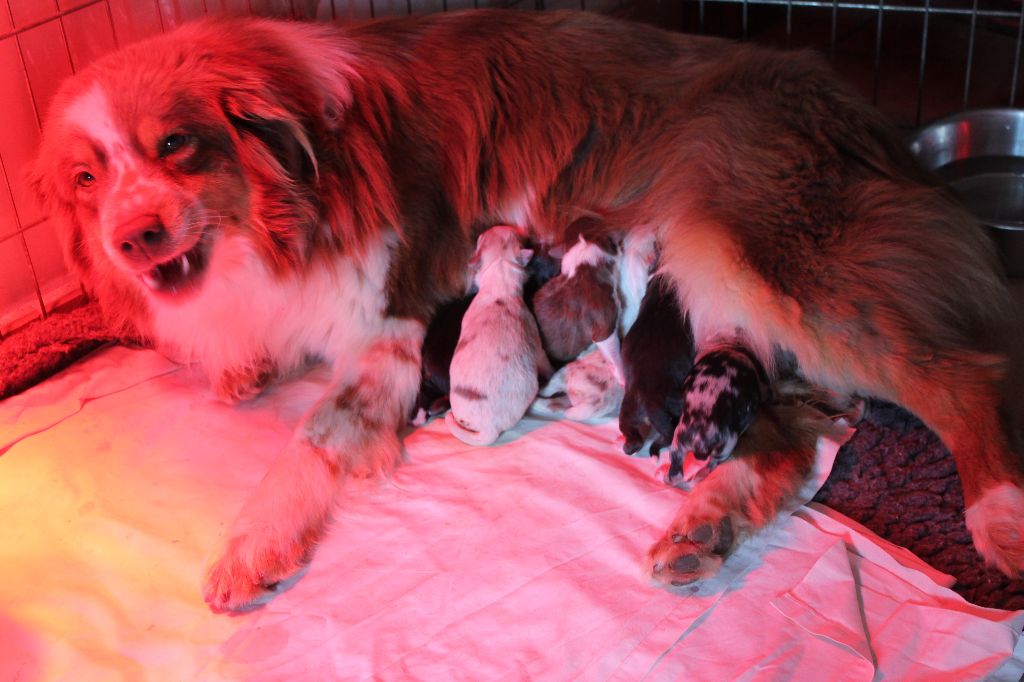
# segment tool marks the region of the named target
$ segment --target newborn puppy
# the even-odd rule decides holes
[[[550,376],[550,365],[542,347],[537,326],[522,298],[523,285],[527,277],[526,267],[533,253],[521,247],[519,231],[512,227],[497,226],[479,236],[474,264],[478,269],[473,279],[478,289],[463,318],[460,336],[450,368],[450,411],[445,421],[453,435],[470,445],[486,445],[494,442],[502,432],[515,425],[524,414],[537,394],[539,385],[538,375]]]
[[[723,345],[708,351],[698,359],[684,381],[682,412],[673,438],[668,483],[694,480],[705,468],[709,471],[729,457],[740,436],[753,422],[761,405],[769,398],[770,391],[766,372],[753,354],[744,348],[733,345]]]
[[[561,273],[561,248],[554,249],[538,244],[533,250],[533,256],[527,266],[527,279],[523,288],[523,298],[532,312],[534,308],[534,298],[539,289],[549,281]]]
[[[648,438],[654,436],[649,453],[654,455],[672,442],[673,434],[682,410],[684,381],[692,366],[695,351],[693,335],[686,318],[681,311],[672,283],[666,277],[654,276],[649,282],[635,321],[623,339],[622,349],[625,377],[625,391],[619,416],[619,428],[625,439],[623,449],[628,455],[637,452]]]
[[[471,295],[445,304],[438,309],[427,328],[421,352],[421,384],[412,421],[414,425],[422,425],[449,409],[450,375],[450,367],[460,335],[463,318],[472,300]]]
[[[564,417],[573,421],[588,422],[599,422],[614,416],[619,410],[623,396],[623,387],[618,381],[613,369],[603,354],[596,347],[559,369],[541,391],[540,396],[533,404],[533,409],[536,413],[548,416]]]
[[[443,305],[438,309],[427,328],[421,352],[422,378],[412,423],[419,426],[444,413],[450,408],[450,367],[459,338],[463,318],[473,297],[470,295]],[[547,251],[537,249],[527,267],[527,279],[524,285],[523,297],[528,306],[538,288],[560,272],[560,260]]]
[[[617,379],[622,382],[621,359],[617,329],[619,314],[617,256],[614,244],[608,239],[589,241],[580,229],[578,239],[566,252],[562,260],[561,272],[538,290],[533,301],[534,311],[546,351],[557,362],[568,362],[577,357],[593,343],[597,344],[614,369]]]

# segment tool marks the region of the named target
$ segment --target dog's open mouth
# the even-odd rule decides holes
[[[167,295],[177,295],[192,288],[198,283],[205,268],[208,257],[206,240],[205,235],[190,249],[169,259],[140,275],[142,282],[151,290],[157,293]]]

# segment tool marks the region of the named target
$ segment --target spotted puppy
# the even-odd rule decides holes
[[[421,351],[422,379],[414,413],[411,420],[412,425],[420,426],[450,409],[450,367],[460,335],[463,319],[474,296],[469,295],[441,305],[431,319],[426,331]],[[549,251],[539,245],[533,249],[533,256],[526,267],[527,279],[523,287],[523,298],[530,308],[535,293],[545,283],[560,272],[560,260]]]
[[[489,445],[520,420],[536,397],[541,379],[550,376],[551,370],[542,346],[537,326],[522,297],[523,287],[527,277],[526,267],[532,255],[530,250],[522,248],[518,229],[497,225],[480,236],[473,265],[477,269],[474,280],[478,289],[462,320],[460,336],[450,367],[450,396],[451,410],[446,417],[446,424],[453,435],[470,445]]]
[[[615,416],[619,411],[623,396],[623,387],[619,382],[609,360],[595,347],[575,360],[565,365],[555,372],[531,408],[534,413],[546,416],[561,417],[580,422],[600,422]]]
[[[706,469],[711,470],[729,457],[741,435],[754,421],[762,404],[769,398],[770,391],[766,372],[751,352],[742,347],[734,345],[722,345],[704,353],[696,362],[683,383],[681,415],[673,437],[667,482],[674,484],[695,479]]]

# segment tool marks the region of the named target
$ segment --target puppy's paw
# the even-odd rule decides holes
[[[662,537],[650,550],[647,557],[647,568],[653,580],[667,587],[681,586],[716,575],[724,562],[737,545],[736,523],[727,515],[716,516],[700,514],[688,515],[684,510]]]
[[[1008,482],[989,489],[966,510],[966,524],[971,532],[974,545],[987,564],[992,565],[1010,578],[1018,578],[1024,575],[1024,517],[1021,512],[1024,508],[1024,491],[1018,486]]]
[[[304,538],[297,538],[289,542],[271,543],[257,535],[250,534],[237,536],[228,541],[223,551],[208,569],[203,586],[204,600],[214,612],[243,611],[258,607],[273,597],[282,582],[296,575],[304,568],[312,554],[314,543]]]
[[[228,404],[233,404],[254,398],[277,376],[277,368],[272,360],[265,358],[254,362],[250,365],[224,370],[213,382],[213,390],[218,399]]]

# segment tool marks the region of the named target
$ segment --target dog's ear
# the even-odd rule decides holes
[[[313,180],[319,176],[318,161],[306,126],[302,121],[302,116],[285,106],[269,87],[231,87],[223,93],[221,106],[230,124],[242,135],[250,135],[262,142],[289,176],[295,180]]]
[[[74,274],[88,286],[91,270],[84,231],[75,214],[73,206],[65,192],[61,192],[52,162],[52,155],[40,149],[35,159],[28,164],[25,175],[39,205],[49,217],[55,226],[66,264],[71,268]]]

